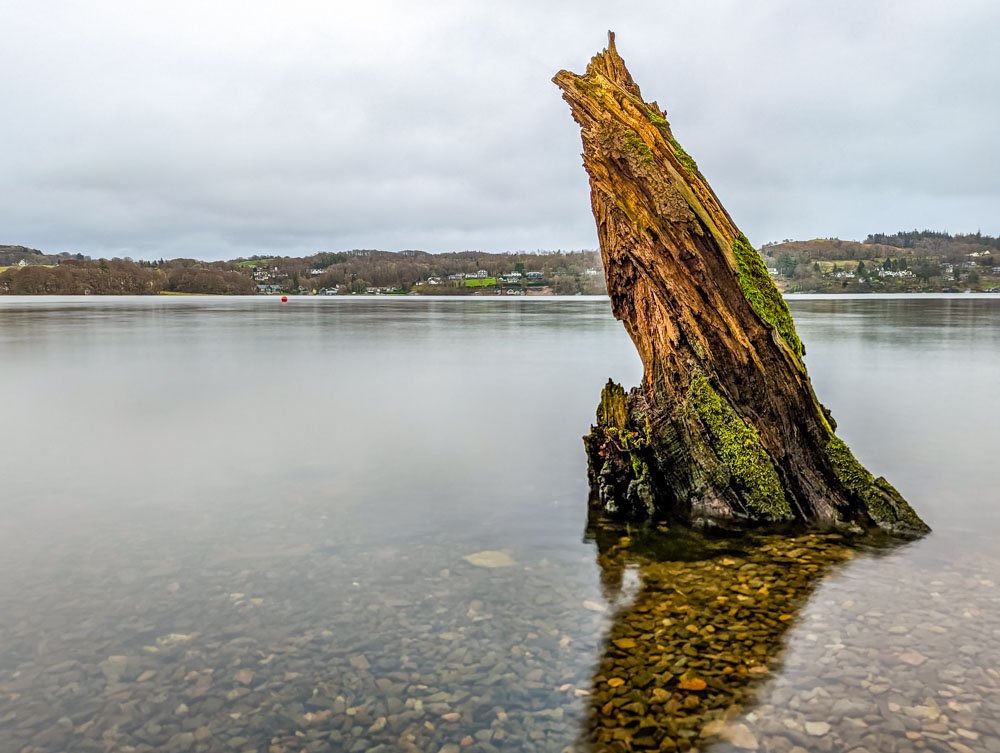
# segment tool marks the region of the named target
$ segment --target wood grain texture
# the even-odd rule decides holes
[[[804,351],[788,310],[759,257],[733,221],[695,163],[674,138],[665,113],[655,102],[646,103],[609,35],[608,48],[593,58],[583,76],[562,70],[554,78],[581,129],[583,153],[612,309],[631,337],[644,364],[643,384],[627,393],[612,383],[605,388],[596,425],[585,439],[596,500],[609,511],[631,518],[649,517],[731,525],[789,521],[824,527],[880,527],[900,535],[917,535],[929,530],[893,487],[865,470],[835,435],[835,423],[815,396],[802,358]]]

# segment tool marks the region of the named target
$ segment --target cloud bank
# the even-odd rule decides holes
[[[812,237],[862,238],[869,232],[918,227],[1000,233],[1000,144],[993,134],[1000,115],[1000,68],[992,58],[1000,7],[993,2],[878,4],[849,0],[838,4],[678,0],[610,8],[607,3],[329,2],[218,2],[98,0],[88,4],[0,2],[6,37],[0,48],[0,98],[6,105],[0,123],[0,242],[108,256],[225,258],[256,253],[298,254],[347,248],[422,249],[433,251],[594,248],[596,243],[577,129],[550,78],[560,67],[580,71],[614,28],[621,51],[648,98],[667,108],[674,130],[753,242]]]

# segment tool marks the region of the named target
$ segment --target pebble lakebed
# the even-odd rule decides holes
[[[1000,751],[1000,623],[996,619],[998,560],[979,555],[947,568],[915,564],[893,550],[853,546],[837,535],[764,536],[736,542],[701,542],[695,555],[678,558],[659,552],[670,533],[629,538],[613,530],[593,537],[603,594],[587,594],[567,562],[530,561],[516,552],[444,554],[431,544],[338,556],[336,547],[303,545],[258,552],[248,561],[222,555],[205,559],[198,578],[180,564],[151,557],[146,568],[69,572],[58,593],[75,592],[74,600],[55,603],[41,583],[3,612],[5,662],[0,668],[0,750],[34,753],[65,751],[310,751],[584,751],[593,750],[956,751]]]

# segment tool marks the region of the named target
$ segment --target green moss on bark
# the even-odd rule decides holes
[[[638,157],[642,162],[652,162],[654,158],[652,152],[649,147],[643,140],[635,130],[627,129],[624,136],[624,142],[627,149]]]
[[[599,427],[613,427],[620,430],[625,429],[628,416],[627,396],[623,387],[609,379],[602,391],[597,413],[597,423]]]
[[[692,173],[698,173],[698,167],[695,161],[683,148],[675,138],[671,135],[669,138],[670,143],[673,148],[676,157],[687,170]]]
[[[927,526],[916,514],[895,488],[885,479],[881,477],[877,478],[859,463],[845,443],[837,437],[833,437],[827,445],[827,453],[839,481],[852,493],[861,499],[872,519],[881,526],[890,530],[920,532],[928,530]]]
[[[599,496],[607,510],[641,518],[650,518],[656,513],[656,502],[649,459],[650,449],[650,427],[648,421],[630,413],[628,395],[623,387],[609,380],[603,390],[597,412],[597,423],[585,439],[588,450],[592,483],[597,483]]]
[[[662,129],[669,129],[669,123],[663,116],[650,107],[646,107],[646,114],[651,123]]]
[[[670,131],[669,124],[667,120],[659,113],[652,108],[644,105],[648,120],[659,128],[664,136],[669,142],[679,162],[691,173],[698,173],[698,167],[695,161],[683,148]]]
[[[692,380],[688,395],[690,404],[708,431],[713,449],[726,466],[742,491],[747,506],[764,519],[772,521],[789,520],[793,517],[789,503],[784,494],[780,480],[769,455],[761,443],[757,430],[739,416],[725,398],[714,389],[704,375],[698,375]]]
[[[736,259],[739,280],[745,296],[758,315],[766,322],[774,327],[792,351],[800,358],[804,355],[804,348],[798,336],[788,307],[771,278],[762,259],[744,235],[740,234],[733,242],[733,252]]]

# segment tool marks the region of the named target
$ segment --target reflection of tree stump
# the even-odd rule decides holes
[[[771,536],[756,540],[743,552],[697,541],[670,542],[673,535],[647,534],[645,539],[609,544],[610,538],[592,526],[588,534],[598,539],[598,564],[611,582],[629,566],[638,568],[643,585],[633,602],[615,614],[603,655],[594,675],[590,711],[582,741],[584,749],[606,751],[689,750],[718,737],[751,748],[752,732],[737,721],[740,714],[753,702],[757,687],[777,668],[785,634],[810,595],[830,570],[853,555],[837,534],[811,534],[794,537]],[[650,554],[658,547],[679,547],[705,559],[694,561],[658,561]]]
[[[928,529],[887,480],[874,478],[834,434],[835,423],[814,395],[803,361],[804,350],[787,308],[758,255],[727,214],[693,160],[679,145],[657,103],[645,103],[609,36],[609,48],[593,58],[583,77],[563,70],[554,77],[582,130],[584,165],[590,177],[592,203],[614,315],[623,321],[644,362],[644,384],[628,393],[610,382],[603,392],[597,424],[586,439],[592,482],[604,506],[630,517],[674,517],[698,521],[806,521],[823,525],[878,525],[893,532],[914,535]]]

